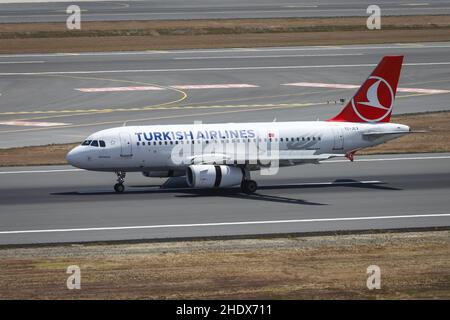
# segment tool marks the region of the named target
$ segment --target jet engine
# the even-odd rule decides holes
[[[192,165],[186,168],[186,175],[187,183],[189,187],[198,188],[212,188],[229,187],[241,184],[243,176],[243,172],[240,168],[224,165]]]

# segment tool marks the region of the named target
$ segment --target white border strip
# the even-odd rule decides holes
[[[429,218],[436,217],[450,217],[450,214],[420,214],[418,215],[404,215],[382,216],[354,217],[331,218],[311,219],[281,220],[251,221],[228,222],[208,223],[182,224],[155,225],[137,226],[111,227],[76,228],[58,229],[19,230],[9,231],[0,231],[0,235],[21,234],[48,233],[71,232],[96,231],[134,230],[139,229],[151,229],[174,228],[205,227],[224,226],[247,225],[277,224],[298,223],[325,222],[348,221],[380,220],[393,219]]]
[[[450,159],[450,155],[446,156],[434,156],[426,157],[428,156],[406,157],[384,158],[355,159],[354,162],[367,162],[390,161],[413,160],[429,160],[446,159]],[[87,171],[83,169],[50,169],[48,170],[32,170],[10,171],[0,171],[0,175],[5,174],[18,174],[39,173],[51,173],[66,172]],[[344,160],[325,160],[321,162],[322,164],[331,163],[351,163],[346,159]],[[374,181],[369,181],[365,183],[370,183]]]
[[[2,174],[17,174],[36,173],[49,173],[68,172],[85,171],[87,170],[81,169],[56,169],[52,170],[32,170],[14,171],[8,171],[0,172],[0,176]]]
[[[147,73],[156,72],[191,72],[196,71],[200,72],[219,71],[228,71],[251,70],[272,70],[295,69],[304,69],[327,68],[337,68],[360,67],[373,67],[378,64],[343,64],[341,65],[304,65],[282,66],[262,66],[248,67],[244,66],[232,67],[217,67],[195,68],[185,68],[163,69],[132,69],[110,70],[96,70],[74,71],[52,71],[30,72],[22,72],[0,73],[0,76],[29,75],[46,75],[69,74],[99,74],[122,73]],[[426,63],[404,63],[403,66],[431,66],[450,65],[450,62],[430,62]]]
[[[352,89],[361,87],[358,85],[344,84],[322,83],[303,82],[297,83],[287,83],[282,85],[286,86],[307,87],[322,88],[345,89]],[[438,89],[413,88],[400,88],[402,87],[396,89],[399,92],[420,93],[433,94],[450,93],[450,90]]]

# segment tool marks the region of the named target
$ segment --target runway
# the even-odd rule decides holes
[[[126,182],[128,192],[118,195],[111,191],[114,178],[113,174],[88,172],[67,167],[48,167],[2,168],[0,174],[3,182],[0,187],[0,244],[10,244],[172,238],[314,232],[323,231],[408,228],[450,226],[448,195],[450,191],[450,154],[415,154],[411,155],[383,155],[360,157],[353,164],[346,160],[336,160],[326,163],[281,169],[277,176],[254,176],[261,186],[256,195],[245,195],[234,189],[214,191],[201,191],[189,189],[159,189],[163,179],[148,179],[139,174],[128,174]]]
[[[182,0],[150,1],[107,1],[71,2],[69,3],[79,5],[82,10],[82,21],[151,20],[195,19],[265,18],[318,17],[369,16],[366,12],[368,6],[374,4],[372,1],[366,0],[362,1],[350,0],[343,2],[320,0],[312,2],[306,1],[279,0],[275,2],[268,0],[247,1],[229,0],[206,0],[186,1]],[[65,22],[67,18],[66,9],[69,4],[64,2],[53,1],[49,3],[10,3],[0,4],[0,22],[5,23],[30,22]],[[383,0],[376,2],[384,16],[393,15],[413,15],[450,14],[450,6],[447,1],[437,0],[429,0],[425,2],[412,1],[408,0],[398,1]]]
[[[87,135],[98,130],[123,125],[192,123],[199,120],[206,123],[223,122],[306,120],[328,119],[338,113],[343,106],[334,102],[342,98],[349,99],[383,56],[387,55],[404,54],[405,59],[399,86],[407,91],[398,92],[394,114],[449,110],[450,72],[450,42],[406,44],[264,48],[88,53],[0,55],[0,148],[82,141]]]

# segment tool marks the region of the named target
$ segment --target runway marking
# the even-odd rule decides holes
[[[429,160],[446,159],[450,159],[450,155],[448,156],[427,156],[407,157],[385,158],[358,159],[355,159],[354,162],[371,162],[390,161],[413,160]],[[32,170],[10,171],[0,171],[0,174],[17,174],[40,173],[70,172],[83,171],[87,171],[83,169],[50,169],[48,170]],[[321,162],[322,164],[331,163],[349,163],[349,160],[328,160]],[[336,182],[322,182],[318,183],[302,183],[302,185],[315,184],[336,184]],[[380,183],[380,181],[358,181],[353,183]],[[350,182],[348,182],[341,182],[346,184]]]
[[[0,58],[27,57],[57,57],[84,56],[104,56],[127,55],[139,55],[158,54],[162,53],[167,54],[203,53],[209,53],[248,52],[252,51],[257,52],[266,52],[301,51],[337,50],[370,50],[403,49],[422,49],[445,48],[450,48],[450,45],[430,45],[414,43],[405,43],[403,44],[398,44],[378,46],[363,46],[359,45],[347,46],[338,46],[334,45],[324,46],[314,46],[278,48],[271,47],[241,48],[218,49],[200,50],[172,50],[168,51],[158,50],[134,51],[122,52],[98,52],[76,53],[57,53],[35,54],[0,54]]]
[[[401,4],[399,5],[406,6],[429,6],[429,3],[409,3],[405,4]]]
[[[0,64],[32,64],[45,63],[45,61],[1,61]]]
[[[287,83],[282,85],[286,86],[307,87],[322,88],[345,89],[352,89],[359,88],[361,85],[343,84],[322,83],[304,82],[299,82],[297,83]],[[430,94],[437,94],[450,93],[450,90],[440,89],[435,89],[413,88],[400,88],[396,88],[398,92],[421,93]]]
[[[86,109],[64,110],[51,110],[21,111],[0,112],[0,115],[18,115],[41,114],[64,114],[79,113],[83,112],[87,113],[106,112],[124,112],[137,111],[160,110],[167,110],[204,109],[231,108],[240,108],[263,107],[278,107],[276,106],[284,107],[307,106],[319,104],[327,104],[324,102],[311,102],[309,103],[294,103],[260,104],[253,104],[231,105],[194,105],[172,106],[150,106],[130,108],[121,108],[99,109]],[[139,122],[139,119],[135,120]]]
[[[230,67],[218,67],[196,68],[185,68],[163,69],[131,69],[109,70],[96,70],[74,71],[53,71],[31,72],[22,72],[0,73],[0,76],[33,75],[49,75],[82,74],[127,73],[172,72],[188,72],[197,71],[201,72],[218,71],[231,71],[254,70],[263,70],[304,69],[327,68],[339,68],[362,67],[373,67],[378,64],[343,64],[339,65],[335,64],[336,65],[302,65],[280,66],[260,66],[248,67],[244,66]],[[450,62],[428,62],[424,63],[404,63],[403,66],[431,66],[450,65]]]
[[[384,158],[364,159],[355,159],[354,162],[367,162],[386,161],[390,161],[411,160],[427,160],[446,159],[450,159],[450,156],[433,156],[429,157],[425,156],[421,156],[417,157],[406,157],[388,158]],[[349,160],[325,160],[321,163],[332,163],[349,162]]]
[[[0,122],[0,125],[19,126],[25,126],[44,127],[63,126],[70,125],[70,123],[66,123],[46,122],[33,122],[31,121],[14,120],[10,121],[6,121]]]
[[[281,7],[285,8],[316,8],[319,6],[317,5],[286,5]]]
[[[56,229],[15,230],[9,231],[0,231],[0,235],[19,234],[48,233],[95,231],[108,231],[125,230],[148,229],[180,228],[204,227],[225,226],[248,225],[280,224],[297,223],[315,223],[328,222],[351,221],[383,220],[405,219],[428,218],[439,217],[437,218],[450,217],[450,214],[418,214],[416,215],[402,215],[380,216],[354,217],[328,218],[306,219],[278,220],[247,221],[227,222],[205,223],[179,224],[154,225],[111,227],[72,228]]]
[[[195,57],[176,57],[172,59],[177,60],[193,60],[214,59],[240,59],[263,58],[277,58],[300,57],[323,57],[346,56],[360,56],[365,54],[360,53],[356,53],[354,54],[311,54],[289,55],[260,55],[238,56],[203,56]]]
[[[319,102],[315,103],[283,104],[263,105],[259,107],[252,107],[252,105],[248,105],[245,109],[237,110],[230,110],[210,112],[203,112],[187,114],[180,114],[165,116],[142,118],[126,120],[127,123],[132,122],[140,122],[154,120],[171,119],[202,116],[247,112],[277,109],[303,107],[307,107],[317,105],[325,105],[325,102]],[[0,131],[0,133],[6,133],[23,132],[43,130],[73,128],[117,124],[123,125],[124,120],[117,120],[113,121],[108,121],[89,123],[77,124],[66,126],[43,128],[26,129],[16,130],[8,130]],[[205,109],[222,108],[236,108],[239,106],[206,106]],[[189,109],[201,109],[204,107],[187,107]],[[186,107],[173,107],[173,109],[185,109]],[[160,108],[149,108],[149,110],[157,110]],[[134,110],[125,110],[129,112]]]
[[[92,92],[112,92],[135,91],[143,91],[164,90],[168,89],[163,87],[147,86],[132,86],[130,87],[116,87],[94,88],[80,88],[74,89],[78,91],[91,93]],[[184,90],[209,89],[222,89],[245,88],[255,88],[260,86],[249,84],[211,84],[207,85],[178,85],[168,86],[172,88]]]
[[[312,186],[331,185],[343,185],[364,184],[377,184],[382,183],[382,181],[376,180],[370,180],[366,181],[364,180],[362,181],[340,181],[320,182],[300,183],[275,184],[277,185],[275,186],[290,186],[294,185],[299,186]]]
[[[164,88],[152,86],[131,86],[129,87],[114,87],[94,88],[76,88],[77,91],[90,93],[93,92],[112,92],[133,91],[150,91],[167,90]]]
[[[31,170],[13,171],[8,171],[0,172],[0,174],[17,174],[36,173],[51,173],[68,172],[85,171],[87,170],[81,169],[53,169],[51,170]]]
[[[248,84],[212,84],[208,85],[206,84],[204,85],[179,85],[171,86],[171,87],[179,89],[226,89],[233,88],[231,89],[238,88],[255,88],[259,87],[258,85]]]

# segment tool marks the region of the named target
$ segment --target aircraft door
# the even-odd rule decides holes
[[[130,134],[127,132],[120,133],[121,152],[120,156],[123,157],[130,157],[133,155],[132,152],[132,143]]]
[[[344,132],[343,128],[339,127],[333,127],[333,133],[334,139],[333,150],[342,150],[344,147]]]

